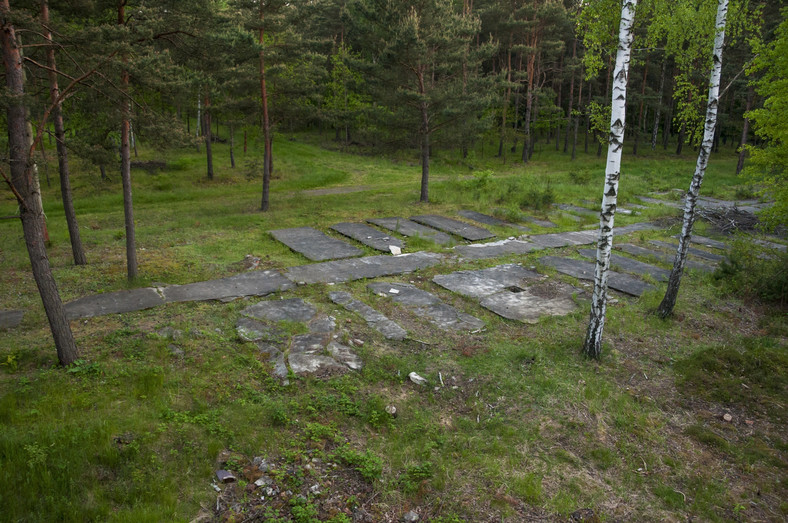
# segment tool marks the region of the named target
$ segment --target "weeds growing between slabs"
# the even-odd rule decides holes
[[[579,355],[588,310],[530,325],[513,324],[429,283],[432,275],[467,267],[447,264],[394,280],[413,281],[487,323],[486,331],[464,336],[447,335],[366,291],[366,282],[351,283],[348,290],[409,327],[412,339],[391,343],[327,299],[328,285],[303,286],[292,292],[335,316],[349,337],[362,339],[363,371],[324,381],[293,377],[287,387],[272,379],[262,354],[236,336],[233,325],[248,302],[173,304],[147,311],[72,322],[82,359],[68,370],[57,367],[16,222],[0,222],[3,273],[0,277],[0,307],[27,310],[21,328],[0,332],[0,512],[9,520],[189,521],[218,499],[210,484],[218,467],[230,468],[241,479],[221,510],[295,521],[342,520],[363,509],[374,520],[396,519],[412,508],[425,520],[458,521],[557,519],[587,507],[604,519],[656,521],[694,517],[704,520],[780,520],[788,514],[784,404],[787,385],[785,310],[740,296],[708,275],[690,272],[683,285],[675,318],[666,322],[652,314],[662,296],[658,290],[635,301],[620,295],[610,307],[602,362],[589,362]],[[270,214],[256,213],[259,179],[229,169],[218,165],[215,182],[203,181],[201,157],[189,151],[167,152],[165,169],[157,173],[135,172],[135,198],[142,286],[152,282],[183,283],[237,273],[246,253],[262,257],[262,268],[282,268],[306,262],[268,237],[267,229],[326,224],[380,216],[454,212],[461,208],[550,218],[568,231],[596,221],[571,222],[545,204],[593,201],[602,183],[602,161],[590,156],[573,163],[543,151],[527,167],[477,155],[472,166],[450,155],[437,157],[431,205],[418,205],[418,166],[321,149],[308,143],[314,136],[279,141]],[[126,287],[120,197],[115,187],[83,169],[75,175],[76,204],[90,265],[74,268],[55,188],[44,188],[55,274],[65,299]],[[622,183],[622,206],[639,194],[685,186],[693,161],[647,157],[626,162]],[[286,495],[264,506],[256,503],[243,472],[256,456],[271,461],[273,479]],[[703,194],[732,198],[740,190],[732,156],[711,163]],[[362,193],[311,196],[300,191],[329,185],[373,187]],[[536,266],[537,254],[468,265],[480,267],[513,261]],[[629,240],[643,244],[677,231],[640,233]],[[412,370],[430,380],[424,389],[406,380]],[[649,219],[674,216],[674,210],[646,211]],[[3,199],[0,214],[13,213],[11,200]],[[143,149],[141,159],[159,158]],[[418,248],[442,249],[426,241]]]

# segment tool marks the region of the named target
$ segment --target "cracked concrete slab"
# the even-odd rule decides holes
[[[443,256],[437,253],[421,252],[392,256],[388,255],[370,256],[356,259],[338,260],[289,268],[285,276],[292,281],[298,283],[335,283],[408,273],[436,265],[442,260]]]
[[[133,312],[155,307],[164,304],[165,300],[155,288],[139,288],[83,297],[65,304],[66,317],[70,320],[99,316],[108,314]]]
[[[336,231],[363,244],[383,252],[390,252],[390,245],[401,248],[405,247],[402,241],[365,224],[360,223],[342,222],[330,226],[331,229]]]
[[[345,242],[328,236],[320,231],[310,227],[301,227],[297,228],[281,229],[269,231],[272,236],[295,251],[314,261],[320,261],[353,257],[363,255],[361,250]]]
[[[713,262],[719,262],[725,259],[725,256],[720,255],[707,252],[697,248],[689,247],[687,251],[689,254]],[[658,247],[675,251],[678,251],[678,243],[667,242],[658,240],[651,240],[649,243]]]
[[[268,300],[262,301],[243,310],[241,314],[262,320],[275,321],[279,321],[308,322],[316,315],[317,311],[315,307],[299,298],[292,298],[290,299]]]
[[[580,279],[594,281],[595,263],[575,259],[552,256],[542,256],[538,261],[543,264],[554,268],[559,272]],[[639,297],[647,290],[653,289],[654,287],[633,276],[608,270],[608,287],[621,292],[634,296]]]
[[[459,236],[464,239],[471,241],[476,241],[495,237],[495,235],[486,229],[479,227],[457,220],[438,215],[417,215],[410,218],[413,221],[425,225]]]
[[[433,242],[440,245],[448,245],[455,242],[448,234],[442,232],[401,217],[387,217],[383,218],[368,219],[368,222],[407,237],[416,236]]]
[[[23,318],[24,314],[24,310],[0,310],[0,329],[12,329],[17,327],[21,322]]]
[[[464,270],[442,275],[437,275],[433,278],[433,282],[448,290],[473,298],[481,298],[501,291],[509,287],[525,288],[530,280],[539,280],[544,278],[545,276],[529,270],[518,264],[508,264],[480,270]]]
[[[630,244],[614,244],[614,248],[635,256],[646,257],[650,257],[665,263],[672,265],[674,262],[674,255],[667,254],[663,251],[657,251],[641,247],[641,246]],[[705,271],[714,271],[714,266],[693,260],[689,259],[685,263],[685,267]]]
[[[398,324],[370,306],[358,300],[352,298],[349,292],[341,291],[336,291],[329,294],[330,299],[335,303],[341,305],[346,309],[360,315],[367,323],[371,327],[378,331],[387,339],[402,340],[407,337],[407,331]]]
[[[611,253],[610,262],[611,266],[619,268],[625,272],[641,275],[647,275],[653,278],[657,281],[665,282],[669,279],[670,271],[647,263],[613,253]],[[596,259],[597,251],[594,249],[578,249],[579,254],[587,258]]]
[[[578,307],[573,297],[583,293],[571,285],[555,281],[545,281],[527,287],[520,292],[503,291],[492,294],[481,299],[479,305],[505,318],[528,323],[535,323],[545,316],[563,316],[575,311]],[[546,292],[548,286],[550,290]]]
[[[295,285],[277,271],[265,271],[252,271],[220,279],[198,282],[189,284],[168,286],[161,288],[162,295],[167,303],[188,301],[219,300],[230,298],[250,296],[265,296],[280,291],[290,289]]]
[[[516,239],[507,239],[494,242],[479,244],[460,245],[453,248],[463,259],[473,260],[493,258],[514,254],[523,254],[544,248],[543,246]]]

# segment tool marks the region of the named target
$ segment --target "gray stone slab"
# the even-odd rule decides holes
[[[667,254],[663,251],[657,251],[630,244],[614,244],[614,248],[635,256],[647,257],[651,257],[664,263],[672,265],[674,261],[674,255]],[[710,271],[715,270],[713,266],[693,260],[687,259],[684,267],[705,271]]]
[[[464,270],[442,275],[437,275],[433,278],[433,282],[448,290],[473,298],[481,298],[504,290],[511,287],[522,289],[527,288],[529,280],[541,280],[544,276],[529,270],[518,264],[507,264],[486,269],[476,270]]]
[[[437,297],[410,284],[380,282],[369,284],[367,288],[376,293],[388,297],[410,309],[417,315],[425,318],[442,329],[449,331],[471,331],[481,329],[484,325],[483,321],[460,311],[449,305],[444,303]]]
[[[728,250],[729,246],[725,243],[720,241],[697,235],[693,234],[691,238],[691,242],[703,246],[720,250]],[[674,235],[673,238],[679,238],[679,235]]]
[[[365,224],[359,223],[342,222],[331,226],[330,228],[345,236],[349,237],[377,250],[385,252],[390,252],[389,246],[405,247],[402,241]]]
[[[536,244],[520,240],[513,240],[508,239],[482,244],[478,244],[460,245],[453,248],[462,258],[472,260],[494,258],[514,254],[524,254],[536,250],[540,250],[545,247]]]
[[[581,279],[594,281],[594,274],[595,264],[591,262],[587,262],[580,260],[551,256],[544,256],[539,259],[539,262],[554,268],[559,272]],[[644,292],[655,287],[629,275],[616,272],[612,270],[608,272],[608,287],[633,296],[640,296]]]
[[[654,198],[645,196],[637,196],[640,200],[646,203],[654,205],[664,205],[678,209],[681,209],[683,206],[681,202],[671,201],[659,199]]]
[[[400,326],[398,324],[370,306],[358,300],[352,298],[349,292],[338,291],[329,293],[329,297],[333,302],[343,306],[347,310],[357,313],[373,328],[381,333],[386,339],[402,340],[407,337],[407,331]]]
[[[296,335],[292,337],[289,350],[290,354],[318,354],[324,352],[326,347],[330,340],[330,334],[304,334],[302,335]]]
[[[517,224],[510,223],[488,215],[470,210],[461,210],[457,212],[462,217],[487,225],[513,228],[525,232],[529,230],[527,227]]]
[[[753,243],[767,248],[776,250],[782,252],[788,252],[788,247],[784,244],[778,243],[766,240],[756,239],[752,239]]]
[[[457,220],[438,215],[419,215],[410,217],[411,220],[461,237],[470,241],[476,241],[495,237],[495,235],[486,229],[479,227]]]
[[[533,235],[529,237],[530,241],[544,248],[554,248],[595,243],[598,236],[598,230],[589,230],[587,231],[572,231],[560,233],[554,233],[539,235]]]
[[[326,355],[316,354],[292,353],[288,355],[287,360],[292,371],[296,374],[302,375],[305,374],[313,374],[322,376],[344,374],[348,369],[331,357]]]
[[[287,381],[288,372],[283,353],[276,346],[263,342],[258,342],[257,345],[261,352],[269,357],[269,362],[273,368],[272,374],[282,380]]]
[[[387,217],[383,218],[368,219],[368,222],[407,237],[416,236],[433,242],[440,245],[447,245],[453,243],[453,239],[447,234],[404,218],[400,217]]]
[[[240,317],[236,324],[236,331],[242,340],[252,342],[262,342],[272,344],[280,345],[286,342],[288,337],[287,333],[275,326],[249,317]]]
[[[568,212],[590,216],[599,214],[599,211],[593,211],[586,208],[581,207],[569,204],[555,204],[555,207]]]
[[[241,314],[262,320],[275,321],[282,321],[307,322],[314,318],[317,312],[315,307],[299,298],[293,298],[284,300],[268,300],[262,301],[243,310]]]
[[[139,288],[84,297],[65,304],[66,315],[69,320],[99,316],[108,314],[133,312],[163,305],[166,300],[153,288]]]
[[[579,307],[573,297],[583,292],[570,285],[556,281],[546,281],[530,285],[520,292],[502,291],[485,297],[480,300],[480,305],[505,318],[528,323],[535,323],[544,316],[562,316],[575,311]]]
[[[249,296],[265,296],[275,292],[286,290],[293,287],[293,283],[286,278],[279,272],[267,270],[268,271],[251,271],[224,278],[182,285],[175,285],[164,287],[160,289],[165,301],[169,303],[174,302],[180,302],[210,300],[214,299],[219,300],[230,298]]]
[[[334,331],[336,327],[336,323],[334,318],[330,316],[320,314],[308,322],[309,333],[321,334],[330,333]]]
[[[718,262],[724,260],[724,256],[711,253],[695,248],[689,247],[687,252],[692,255],[709,261]],[[675,251],[679,248],[677,243],[668,242],[657,240],[651,240],[650,243],[656,246],[667,249],[671,249]]]
[[[548,220],[544,220],[531,217],[526,217],[527,221],[536,225],[540,227],[547,228],[552,228],[556,227],[556,224]]]
[[[669,279],[670,271],[656,266],[613,253],[611,253],[610,264],[614,267],[623,271],[640,275],[649,275],[657,281],[666,281]],[[579,249],[578,251],[582,256],[596,260],[597,249]]]
[[[343,241],[330,237],[312,227],[300,227],[298,228],[282,229],[270,231],[273,237],[297,252],[314,261],[320,261],[353,257],[363,255],[362,251]]]
[[[24,310],[0,310],[0,329],[9,329],[16,328],[21,322],[23,318],[24,314]]]
[[[403,274],[433,266],[441,261],[443,255],[426,252],[417,252],[395,256],[386,255],[370,256],[356,259],[338,260],[289,268],[285,276],[292,281],[298,283],[334,283],[350,281],[361,279]]]
[[[329,353],[334,359],[352,370],[361,370],[363,365],[360,357],[353,352],[350,348],[337,342],[332,340],[327,346],[327,349]]]

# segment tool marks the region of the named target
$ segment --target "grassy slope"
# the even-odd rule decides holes
[[[785,315],[722,293],[707,275],[691,274],[685,280],[675,319],[664,323],[651,314],[661,297],[658,292],[610,306],[604,360],[587,363],[577,354],[587,317],[585,303],[575,314],[526,326],[502,320],[460,297],[431,287],[444,299],[488,322],[487,331],[471,336],[449,337],[369,294],[361,281],[347,287],[407,325],[421,341],[387,342],[353,316],[328,304],[325,286],[301,287],[295,292],[337,317],[352,335],[368,340],[361,351],[366,363],[364,372],[325,382],[306,379],[284,388],[272,380],[253,345],[239,342],[232,326],[246,302],[175,304],[149,311],[73,322],[84,362],[69,370],[58,369],[16,221],[0,221],[0,307],[28,310],[21,328],[0,333],[0,467],[0,512],[10,519],[139,521],[188,520],[216,498],[209,485],[219,452],[228,448],[245,456],[280,456],[296,464],[307,450],[302,435],[314,433],[317,422],[328,429],[311,440],[340,438],[383,459],[374,499],[366,508],[381,518],[415,506],[427,517],[524,520],[591,507],[604,518],[632,520],[680,520],[692,515],[705,520],[755,519],[778,520],[786,515],[786,420],[781,408],[786,393]],[[229,170],[226,146],[217,145],[217,178],[209,183],[203,179],[202,157],[193,151],[141,152],[141,159],[166,159],[169,167],[157,175],[135,170],[135,205],[141,277],[135,285],[191,282],[238,272],[244,254],[261,256],[265,267],[280,268],[306,262],[271,239],[266,230],[385,216],[499,207],[512,217],[550,192],[558,203],[595,199],[603,178],[603,161],[583,154],[573,165],[544,144],[527,167],[476,154],[470,162],[446,155],[434,162],[431,205],[417,205],[419,168],[406,154],[395,160],[345,154],[317,147],[315,135],[278,139],[271,213],[258,214],[260,178],[246,179],[260,156],[238,154],[239,168]],[[64,300],[126,287],[122,206],[117,179],[107,184],[82,169],[75,175],[76,204],[90,266],[72,268],[66,230],[56,188],[44,189],[51,239],[50,255]],[[647,155],[639,159],[625,158],[621,198],[625,204],[636,194],[687,186],[694,160]],[[729,198],[745,190],[732,174],[734,157],[726,150],[711,161],[703,194]],[[437,384],[440,376],[456,387],[420,390],[404,379],[413,369]],[[312,196],[299,191],[334,186],[373,186],[361,193]],[[592,217],[578,224],[553,211],[547,215],[567,230],[595,223]],[[174,342],[152,332],[168,325],[187,333]],[[434,274],[455,269],[449,265],[400,279],[427,282]],[[2,192],[0,216],[14,213],[13,202]],[[391,421],[382,408],[394,403],[401,414]],[[538,254],[509,260],[535,266]],[[172,342],[186,353],[182,358],[169,354]],[[643,232],[635,242],[667,235]],[[733,424],[720,421],[723,411],[734,414]],[[649,210],[649,219],[675,213]]]

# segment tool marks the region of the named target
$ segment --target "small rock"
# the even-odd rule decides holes
[[[400,292],[399,290],[394,288],[390,288],[388,292],[391,294],[399,294]]]
[[[575,521],[597,523],[600,521],[599,517],[595,514],[593,510],[588,508],[584,508],[578,510],[574,512],[570,515],[570,520]]]
[[[392,255],[400,255],[402,252],[400,247],[393,245],[389,245],[389,249]]]
[[[411,372],[408,376],[411,381],[416,384],[422,386],[426,386],[429,382],[424,378],[419,375],[415,372]]]
[[[411,510],[404,515],[403,516],[402,520],[407,523],[414,523],[418,521],[419,521],[419,516],[416,512]]]
[[[390,415],[393,417],[397,417],[397,408],[393,405],[389,405],[385,407],[385,411]]]
[[[722,418],[725,422],[731,422],[733,419],[732,415],[729,413],[725,413]]]
[[[360,347],[364,345],[364,341],[360,339],[357,338],[352,340],[352,344],[355,346]]]
[[[312,485],[309,489],[310,492],[315,495],[320,495],[321,493],[319,484],[314,484],[316,485]]]
[[[176,345],[174,344],[168,344],[168,351],[169,349],[171,355],[179,357],[183,357],[185,354],[183,350]]]
[[[222,483],[231,483],[236,481],[236,478],[232,472],[225,470],[217,470],[216,473],[217,479]]]
[[[264,491],[265,495],[269,497],[271,497],[277,494],[277,490],[271,487],[267,487]]]
[[[273,479],[267,476],[263,475],[253,483],[258,487],[268,486],[273,484]]]

